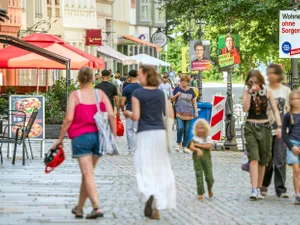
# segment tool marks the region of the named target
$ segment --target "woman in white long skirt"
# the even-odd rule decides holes
[[[144,213],[146,217],[153,219],[160,219],[160,215],[159,210],[168,209],[172,209],[176,207],[176,191],[174,175],[171,166],[167,146],[166,131],[163,122],[163,115],[165,112],[165,104],[169,104],[169,116],[174,117],[172,106],[171,106],[170,102],[165,102],[164,92],[158,89],[160,82],[160,75],[155,71],[154,67],[142,65],[139,69],[138,80],[145,87],[135,91],[132,96],[132,112],[126,111],[124,113],[125,117],[130,118],[135,121],[138,121],[138,129],[136,139],[136,151],[134,157],[134,162],[136,170],[136,175],[139,193],[142,201],[145,205]]]

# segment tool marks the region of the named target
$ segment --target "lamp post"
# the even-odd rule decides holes
[[[228,70],[227,83],[227,95],[225,107],[225,133],[226,139],[224,143],[224,149],[229,150],[233,151],[237,150],[236,134],[235,129],[235,121],[233,109],[232,87],[232,66],[230,66]],[[227,26],[228,31],[228,35],[232,34],[231,33],[230,24],[229,20]]]
[[[291,59],[292,75],[292,90],[298,90],[299,79],[298,76],[299,71],[298,70],[298,62],[297,58],[293,58]],[[300,0],[291,0],[291,2],[293,6],[293,10],[297,11],[298,7],[298,5],[300,2]]]
[[[202,93],[203,88],[202,71],[198,71],[197,82],[198,89],[199,95],[197,101],[200,102],[203,100],[203,91]],[[206,24],[207,23],[203,20],[201,20],[195,23],[198,25],[199,25],[198,36],[199,34],[199,39],[202,43],[202,36],[204,36],[204,32]]]

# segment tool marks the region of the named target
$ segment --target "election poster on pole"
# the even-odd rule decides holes
[[[300,58],[300,11],[292,10],[288,11],[280,11],[280,30],[279,37],[280,35],[279,46],[279,58]]]

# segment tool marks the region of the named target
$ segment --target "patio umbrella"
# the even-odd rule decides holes
[[[141,54],[137,55],[128,57],[128,59],[135,60],[136,60],[137,64],[143,64],[157,66],[161,66],[170,67],[170,64],[161,60],[146,54]]]
[[[65,57],[71,59],[71,70],[78,70],[83,66],[87,66],[95,69],[98,68],[104,68],[105,64],[103,60],[91,55],[71,46],[66,43],[61,39],[52,35],[47,34],[35,33],[24,38],[23,40],[29,43],[37,46]],[[15,69],[65,69],[63,65],[60,64],[46,58],[19,48],[12,46],[8,47],[0,50],[0,68]]]

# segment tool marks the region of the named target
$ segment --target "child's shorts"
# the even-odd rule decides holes
[[[293,151],[287,148],[287,164],[289,165],[300,164],[300,155],[296,155],[292,152]],[[300,141],[296,141],[292,140],[291,141],[295,146],[300,147]]]

